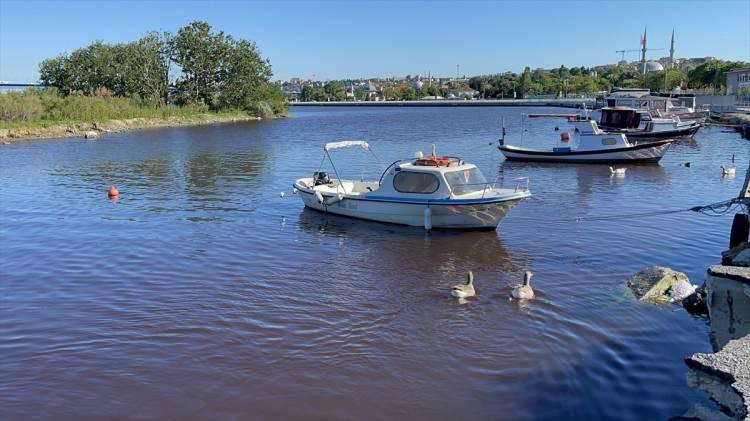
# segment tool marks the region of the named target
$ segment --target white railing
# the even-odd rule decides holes
[[[454,195],[462,195],[482,192],[481,198],[485,198],[486,193],[495,189],[503,187],[503,182],[494,182],[490,183],[484,183],[462,184],[454,185],[450,186],[451,190]],[[518,177],[512,179],[515,183],[514,192],[525,192],[529,190],[529,177]]]

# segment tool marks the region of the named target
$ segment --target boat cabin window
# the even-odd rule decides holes
[[[445,173],[445,178],[454,194],[460,195],[484,191],[487,181],[477,167],[472,169],[455,171]]]
[[[414,193],[429,194],[437,191],[439,184],[438,178],[433,174],[429,173],[402,171],[395,175],[393,181],[393,185],[396,190],[403,193]]]
[[[618,144],[617,143],[617,140],[614,138],[605,138],[601,140],[602,145],[609,145],[609,146]]]
[[[640,123],[640,115],[633,110],[609,109],[611,110],[602,110],[600,125],[603,126],[615,128],[637,128]]]

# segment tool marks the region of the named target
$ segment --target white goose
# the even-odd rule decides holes
[[[722,175],[727,176],[732,176],[736,174],[736,168],[734,167],[727,167],[721,166],[722,171]]]
[[[467,274],[467,282],[464,284],[458,284],[453,286],[451,290],[451,296],[458,298],[463,298],[472,297],[476,295],[475,290],[473,284],[473,274],[471,270]]]
[[[530,281],[533,273],[527,270],[524,275],[524,279],[523,283],[518,285],[514,286],[511,292],[512,297],[521,300],[534,298],[534,292],[530,285]]]
[[[612,176],[624,176],[626,172],[626,168],[620,168],[614,169],[614,168],[610,166],[609,168]]]

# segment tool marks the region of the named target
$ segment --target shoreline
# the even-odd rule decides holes
[[[252,116],[245,113],[227,114],[216,114],[207,113],[184,117],[173,116],[171,117],[114,119],[102,121],[54,124],[46,127],[25,126],[0,129],[0,144],[9,144],[21,141],[73,138],[89,138],[93,139],[103,134],[124,132],[155,128],[190,126],[221,123],[230,123],[254,121],[261,121],[261,117]],[[269,117],[272,118],[281,118],[282,116]]]

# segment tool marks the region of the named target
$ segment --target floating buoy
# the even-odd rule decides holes
[[[690,162],[686,162],[684,165],[684,166],[689,168],[690,166],[691,168],[691,164]]]
[[[108,197],[112,198],[113,197],[117,197],[119,196],[119,192],[117,188],[115,186],[111,186],[108,190],[107,195],[108,193]]]
[[[562,142],[566,142],[570,141],[570,134],[567,132],[562,132],[561,135],[561,140]]]

